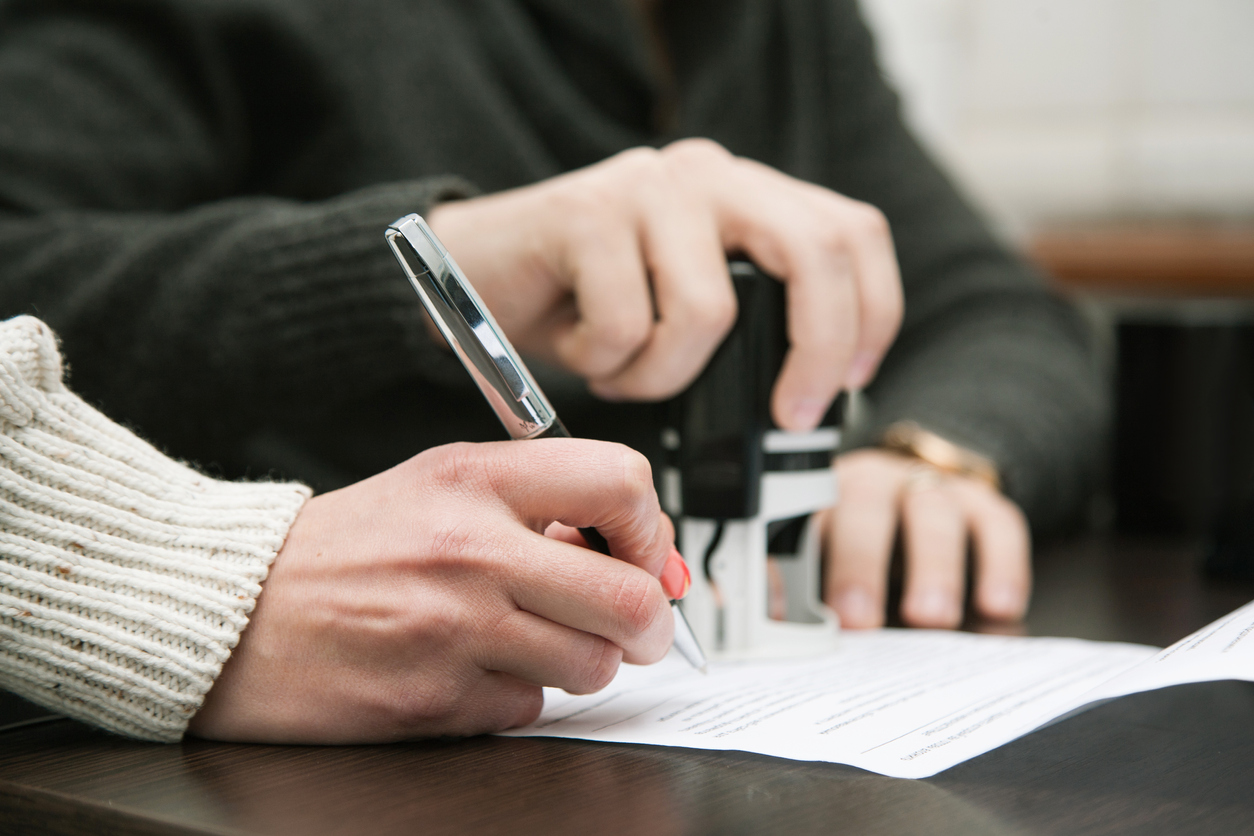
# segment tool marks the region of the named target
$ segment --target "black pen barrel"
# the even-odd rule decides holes
[[[558,438],[573,438],[573,437],[558,417],[554,417],[552,424],[540,434],[530,437],[533,439]]]

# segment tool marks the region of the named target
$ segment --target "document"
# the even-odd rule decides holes
[[[533,725],[505,733],[512,736],[544,736],[718,750],[739,750],[798,760],[843,763],[893,777],[924,778],[991,750],[1059,718],[1102,700],[1176,684],[1225,679],[1254,680],[1254,602],[1166,649],[1076,639],[1007,637],[952,632],[890,629],[844,632],[837,651],[808,659],[714,663],[705,677],[672,655],[654,667],[624,666],[610,686],[595,695],[575,696],[546,688],[544,713]]]

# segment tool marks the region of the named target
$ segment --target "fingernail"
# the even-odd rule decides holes
[[[910,610],[915,619],[930,625],[948,625],[957,623],[960,617],[959,611],[951,595],[942,590],[936,589],[925,590],[914,597]]]
[[[678,550],[673,547],[660,577],[665,593],[673,600],[683,599],[688,593],[691,586],[691,576],[687,565]]]
[[[795,401],[792,412],[794,420],[799,430],[809,430],[817,427],[826,412],[828,404],[825,400],[810,398],[803,398]]]
[[[879,615],[877,603],[867,591],[861,588],[855,587],[844,590],[836,596],[835,607],[842,621],[842,625],[854,628],[872,627],[879,624]]]
[[[868,383],[873,373],[876,362],[876,354],[869,351],[862,351],[855,354],[847,373],[846,386],[851,389],[860,389]]]

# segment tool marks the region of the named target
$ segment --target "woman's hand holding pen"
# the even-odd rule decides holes
[[[668,599],[684,593],[686,570],[673,545],[673,527],[660,509],[647,459],[623,446],[587,440],[557,439],[526,443],[458,444],[432,449],[378,476],[311,500],[301,512],[271,570],[247,630],[191,725],[192,733],[215,739],[315,743],[369,742],[496,731],[534,721],[542,706],[541,685],[587,694],[608,684],[621,662],[648,663],[661,659],[671,644],[672,621]],[[579,547],[573,527],[594,526],[609,540],[616,558]]]
[[[840,389],[867,383],[897,332],[902,313],[902,291],[887,222],[877,209],[731,154],[709,140],[682,140],[660,150],[635,148],[593,166],[524,188],[440,206],[428,215],[429,223],[459,263],[513,343],[522,351],[548,357],[587,379],[594,392],[610,399],[661,399],[679,392],[698,375],[735,320],[736,304],[725,253],[740,251],[787,284],[790,351],[773,393],[773,413],[780,426],[801,431],[815,427]]]

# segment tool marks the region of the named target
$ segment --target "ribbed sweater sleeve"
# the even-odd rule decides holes
[[[267,573],[309,491],[300,484],[222,482],[207,477],[171,459],[86,404],[63,386],[60,354],[50,328],[32,317],[20,317],[0,323],[0,687],[53,710],[121,734],[156,741],[179,740],[245,627]]]

